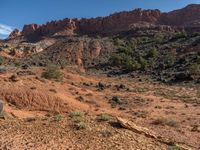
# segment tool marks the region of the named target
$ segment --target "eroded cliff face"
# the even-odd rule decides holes
[[[200,5],[196,4],[191,4],[193,5],[188,5],[188,6],[182,9],[177,10],[167,13],[163,13],[159,19],[159,24],[171,25],[176,26],[193,27],[200,27]]]
[[[71,19],[65,19],[63,20],[47,22],[45,25],[39,25],[35,24],[25,25],[21,33],[23,34],[21,35],[30,40],[33,40],[42,39],[42,37],[49,36],[53,36],[55,33],[57,36],[62,35],[70,36],[74,35],[75,32],[74,31],[76,28],[75,21]]]
[[[78,28],[79,32],[87,34],[95,34],[112,35],[125,30],[129,30],[131,25],[135,23],[142,22],[146,22],[154,24],[157,20],[161,14],[162,13],[158,10],[145,10],[138,9],[128,12],[123,12],[114,14],[104,18],[87,19],[83,19],[78,22]]]
[[[11,34],[9,36],[10,39],[13,39],[22,35],[21,31],[18,30],[18,29],[14,29],[16,30],[13,30]]]
[[[16,30],[13,31],[10,36],[12,39],[20,36],[29,40],[39,40],[44,37],[61,36],[73,36],[77,34],[100,35],[106,36],[113,35],[123,31],[127,31],[131,28],[139,28],[138,24],[145,26],[147,28],[149,28],[149,24],[153,25],[156,25],[157,28],[164,29],[163,26],[159,27],[161,25],[166,25],[172,27],[168,30],[173,30],[174,26],[179,27],[181,26],[186,27],[200,27],[200,5],[196,4],[197,5],[189,5],[183,9],[177,10],[167,13],[162,13],[158,10],[148,10],[136,9],[132,11],[122,12],[113,14],[107,17],[101,17],[89,19],[66,19],[57,21],[53,21],[46,23],[48,24],[40,25],[35,24],[25,25],[21,33]]]

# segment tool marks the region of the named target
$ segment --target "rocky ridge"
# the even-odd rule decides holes
[[[22,31],[20,33],[17,29],[12,32],[9,37],[11,39],[15,39],[18,37],[22,37],[31,41],[40,41],[43,37],[62,36],[71,36],[83,34],[92,35],[97,35],[106,36],[115,35],[123,31],[127,31],[133,28],[136,28],[142,26],[149,28],[149,25],[154,26],[161,29],[173,30],[177,28],[185,28],[189,29],[192,28],[196,30],[200,28],[200,4],[193,4],[185,7],[185,8],[166,13],[163,13],[159,10],[148,10],[136,9],[132,11],[127,11],[116,13],[106,17],[100,17],[88,19],[82,18],[84,19],[68,19],[68,18],[61,20],[48,22],[43,25],[39,25],[35,24],[25,25]],[[165,26],[163,29],[163,25]]]

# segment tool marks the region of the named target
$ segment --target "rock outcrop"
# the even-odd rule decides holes
[[[194,4],[192,5],[188,5],[187,7],[167,13],[162,13],[158,10],[148,10],[136,9],[132,11],[127,11],[116,13],[106,17],[100,17],[88,19],[66,19],[57,21],[53,21],[46,23],[48,24],[40,25],[35,24],[25,25],[21,33],[17,30],[13,31],[10,36],[12,39],[20,36],[31,41],[36,41],[40,40],[44,37],[61,36],[72,36],[78,34],[96,35],[107,36],[118,34],[118,33],[123,31],[127,31],[136,26],[137,29],[137,24],[143,25],[148,27],[149,24],[154,25],[159,29],[173,30],[174,27],[200,28],[200,4]],[[162,26],[166,24],[168,26]]]
[[[13,30],[9,36],[10,39],[13,39],[22,35],[20,31],[18,29],[14,29],[16,30]]]
[[[198,4],[192,4],[182,9],[177,10],[167,13],[162,13],[161,17],[159,18],[158,23],[161,24],[173,26],[177,26],[192,27],[200,27],[200,5]]]

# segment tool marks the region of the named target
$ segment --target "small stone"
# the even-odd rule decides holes
[[[15,82],[19,81],[19,77],[18,79],[17,75],[12,75],[9,79],[11,80],[9,81]]]

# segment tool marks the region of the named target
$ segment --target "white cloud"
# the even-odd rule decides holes
[[[0,38],[5,38],[12,32],[14,28],[10,26],[2,24],[0,24]]]
[[[9,36],[8,35],[4,35],[0,34],[0,39],[5,39]]]

